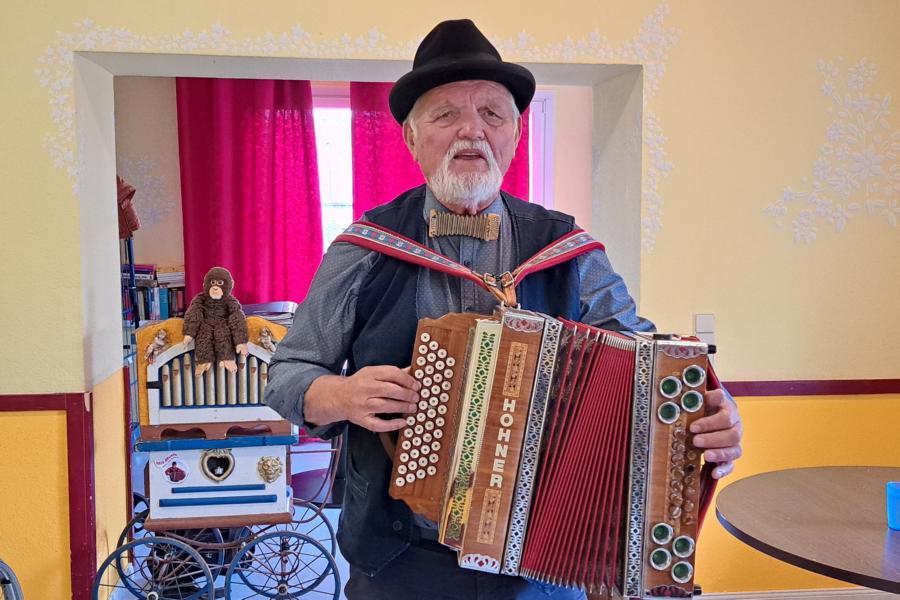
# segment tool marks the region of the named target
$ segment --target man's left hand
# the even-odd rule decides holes
[[[708,390],[705,395],[706,416],[696,420],[689,429],[695,434],[692,441],[695,447],[705,449],[704,457],[707,461],[717,463],[712,476],[717,479],[727,476],[733,471],[734,463],[742,454],[741,444],[743,428],[736,404],[731,396],[724,389]]]

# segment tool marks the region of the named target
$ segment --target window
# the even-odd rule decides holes
[[[351,114],[349,100],[349,84],[340,82],[313,83],[314,114],[322,220],[324,249],[353,221],[353,211],[351,127]],[[529,169],[530,175],[529,192],[531,201],[552,209],[553,119],[553,93],[549,91],[537,91],[529,115]]]

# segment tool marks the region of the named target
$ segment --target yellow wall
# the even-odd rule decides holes
[[[0,317],[7,339],[29,340],[30,353],[13,344],[0,345],[0,394],[86,390],[118,369],[112,353],[97,359],[93,339],[113,335],[94,311],[100,299],[78,292],[95,284],[92,264],[81,260],[107,246],[109,259],[116,251],[105,213],[96,235],[82,236],[95,225],[80,222],[85,203],[100,202],[95,193],[75,195],[78,165],[89,179],[93,156],[80,155],[73,129],[72,52],[76,50],[410,59],[416,41],[441,18],[470,16],[498,43],[508,59],[553,62],[644,63],[644,211],[659,207],[659,227],[645,230],[641,272],[641,309],[664,329],[689,331],[693,312],[712,312],[717,316],[720,373],[725,380],[900,377],[891,344],[900,334],[896,310],[900,289],[900,229],[891,225],[900,196],[896,181],[875,175],[843,198],[826,186],[823,199],[860,207],[841,231],[825,217],[815,217],[816,237],[805,244],[792,240],[792,221],[802,218],[803,200],[778,205],[786,188],[807,193],[824,174],[814,167],[840,110],[821,91],[826,84],[857,101],[849,71],[866,58],[877,72],[861,91],[873,98],[900,97],[897,27],[900,5],[896,0],[680,1],[669,6],[651,1],[568,2],[564,9],[536,0],[431,4],[406,0],[347,4],[316,0],[301,3],[273,0],[263,7],[238,1],[134,4],[82,0],[66,3],[13,3],[0,23],[0,53],[6,93],[0,96],[0,114],[16,116],[5,121],[0,157],[4,189],[0,230],[0,281],[15,283],[0,286]],[[848,456],[831,449],[840,422],[843,444],[868,463],[891,455],[870,450],[891,440],[865,431],[865,426],[883,426],[885,413],[896,415],[897,397],[859,399],[751,400],[744,402],[750,456],[742,461],[738,475],[782,466],[790,458],[800,465],[843,460]],[[724,537],[699,567],[709,591],[752,586],[743,573],[743,547]],[[900,154],[885,157],[873,135],[892,136],[900,127],[895,105],[862,145],[852,142],[842,164],[892,172]],[[781,587],[819,585],[785,567],[773,565],[766,574]],[[109,129],[106,115],[83,114],[99,136]],[[6,415],[17,431],[28,430],[30,415]],[[837,72],[825,79],[817,64],[833,62]],[[836,154],[848,134],[832,129]],[[87,73],[88,83],[109,84],[99,73]],[[60,531],[42,546],[66,544]],[[776,218],[763,212],[769,205],[786,213]],[[868,162],[863,155],[870,144],[874,153]],[[98,273],[112,273],[104,261]],[[15,438],[27,449],[30,438]]]
[[[744,457],[737,463],[734,474],[725,483],[767,471],[807,466],[850,465],[899,466],[900,462],[900,446],[897,442],[896,423],[900,422],[900,395],[878,396],[737,398],[745,426]],[[735,540],[716,520],[714,509],[709,510],[698,549],[696,581],[702,585],[705,592],[730,592],[759,590],[844,587],[844,583],[784,564]]]
[[[20,580],[26,598],[64,599],[70,596],[69,541],[66,416],[64,411],[42,412],[0,412],[0,480],[3,491],[0,495],[0,557],[12,567]]]
[[[126,506],[126,465],[124,419],[123,372],[119,372],[92,390],[92,407],[94,430],[94,463],[96,518],[97,562],[98,566],[116,547],[118,537],[125,525],[128,508]]]

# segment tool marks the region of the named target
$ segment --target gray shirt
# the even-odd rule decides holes
[[[379,253],[348,243],[333,243],[326,252],[305,299],[296,312],[293,324],[285,338],[279,343],[270,368],[266,396],[267,404],[291,422],[303,425],[303,401],[305,393],[314,380],[322,375],[339,374],[348,355],[354,329],[358,292]],[[621,277],[613,271],[605,252],[593,251],[576,258],[580,290],[581,322],[613,330],[649,331],[654,324],[636,315],[635,305]],[[500,274],[514,269],[512,250],[515,246],[510,217],[502,200],[499,196],[482,214],[499,214],[501,218],[499,240],[486,241],[464,236],[445,236],[426,239],[428,247],[480,273]],[[416,306],[418,318],[439,317],[450,312],[472,312],[490,314],[498,303],[494,296],[473,282],[424,268],[418,276]],[[430,209],[448,212],[427,189],[422,217],[427,222]],[[307,428],[315,435],[324,435],[330,427],[318,427],[308,424]]]

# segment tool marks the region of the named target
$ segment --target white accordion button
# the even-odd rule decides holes
[[[429,403],[427,400],[421,400],[418,404],[419,409],[424,411],[424,410],[428,409]]]
[[[443,380],[443,376],[440,372],[436,372],[433,376],[433,379],[434,383],[441,383]],[[430,383],[426,384],[424,385],[430,385]],[[440,367],[437,368],[440,369]]]
[[[406,438],[412,438],[413,436],[413,430],[408,428],[406,429],[405,429],[403,433]]]
[[[414,448],[419,446],[423,443],[421,437],[417,436],[412,439],[412,445]]]
[[[439,349],[437,353],[438,357],[442,359],[446,357],[447,356],[447,352],[445,349],[441,348],[442,349]]]
[[[434,407],[438,406],[438,398],[433,396],[428,401],[429,406]]]
[[[442,430],[438,429],[436,429],[433,433],[433,437],[437,440],[442,438],[443,434]]]
[[[431,395],[430,389],[428,388],[423,387],[420,391],[420,395],[421,397],[426,399],[430,397]]]
[[[440,386],[436,385],[431,386],[431,390],[432,394],[436,394],[434,395],[440,394],[441,390]]]
[[[416,473],[416,475],[415,475],[417,479],[424,479],[426,475],[426,473],[424,469],[419,469]]]
[[[451,385],[449,381],[445,380],[445,381],[441,383],[441,389],[443,389],[443,391],[448,391],[451,389]]]
[[[425,367],[425,374],[430,375],[434,373],[434,366],[428,363]],[[418,357],[421,358],[424,362],[424,357]]]
[[[427,376],[421,380],[422,382],[423,387],[430,387],[432,384],[432,378]]]
[[[414,373],[414,377],[418,380],[422,379],[424,375],[424,373],[421,369],[417,369]]]
[[[434,408],[428,408],[426,414],[429,419],[433,419],[437,416]]]
[[[411,446],[411,442],[408,440],[403,440],[401,443],[401,448],[404,450],[409,450]],[[430,436],[429,439],[423,441],[429,442],[430,440]]]
[[[440,459],[439,460],[439,455],[436,453],[432,453],[429,457],[429,461],[434,464],[438,463]]]
[[[398,487],[402,487],[405,483],[405,478],[403,477],[398,477],[395,481],[395,485]]]
[[[445,419],[443,417],[439,416],[435,419],[435,425],[438,427],[443,427],[445,423]]]
[[[414,483],[416,478],[414,473],[408,473],[406,476],[406,481],[411,484]]]
[[[424,432],[424,428],[421,424],[417,424],[414,429],[416,435],[420,435]]]
[[[409,454],[405,452],[402,452],[399,457],[400,461],[405,463],[409,461]]]
[[[430,334],[426,333],[428,332],[423,332],[420,337],[421,341],[426,343],[430,341],[431,339]]]
[[[426,444],[421,447],[421,455],[426,456],[431,452],[431,449],[429,445]]]
[[[428,462],[428,458],[423,456],[419,458],[418,463],[420,467],[424,467],[427,466]]]
[[[442,370],[445,368],[445,364],[443,360],[438,360],[435,364],[436,369],[438,370]]]
[[[432,439],[432,437],[431,433],[425,432],[422,437],[422,441],[425,443],[430,443]]]
[[[417,461],[411,461],[407,464],[408,470],[409,468],[409,473],[407,473],[407,478],[411,475],[413,475],[415,471],[418,467],[418,465]]]
[[[430,350],[434,351],[438,349],[439,346],[437,342],[435,341],[431,341],[428,346]]]
[[[434,452],[438,452],[441,448],[441,443],[437,441],[435,441],[431,443],[431,450]]]
[[[436,355],[432,352],[429,352],[426,357],[427,361],[430,363],[434,363],[436,359]]]
[[[452,379],[454,373],[453,373],[452,369],[445,369],[443,374],[446,379]]]
[[[415,416],[411,415],[406,418],[406,422],[408,426],[414,426],[416,422]]]
[[[419,412],[418,414],[417,412],[416,419],[417,421],[421,422],[425,421],[426,418],[425,413],[421,412]]]
[[[446,392],[442,392],[439,396],[439,400],[443,403],[448,401],[449,400],[449,396]]]
[[[421,356],[418,356],[416,360],[416,364],[419,366],[425,366],[427,361],[426,361],[425,357]]]
[[[426,470],[426,471],[429,476],[433,476],[435,475],[437,471],[435,466],[431,465],[429,465]]]
[[[429,420],[424,423],[424,425],[426,432],[429,432],[434,429],[435,426],[433,422]]]
[[[447,366],[452,367],[455,365],[455,358],[451,356],[448,356],[446,360]]]
[[[407,468],[405,464],[402,464],[397,467],[397,471],[399,475],[405,475],[407,471]],[[402,456],[404,455],[401,455],[401,458],[403,461]]]
[[[440,404],[437,408],[437,412],[441,415],[442,415],[446,414],[447,410],[447,408],[446,404]]]
[[[418,353],[421,354],[425,354],[428,352],[428,348],[424,345],[420,345],[418,348]]]
[[[420,454],[418,449],[417,448],[413,448],[409,453],[410,459],[416,459],[418,458]]]

